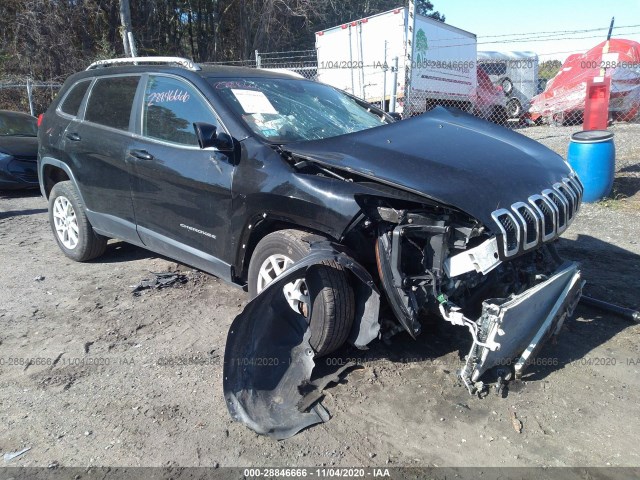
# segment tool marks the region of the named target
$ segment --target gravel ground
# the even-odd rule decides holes
[[[640,466],[637,437],[640,414],[640,327],[612,315],[579,306],[575,318],[567,322],[556,342],[546,346],[539,356],[552,364],[533,366],[524,381],[510,385],[505,398],[492,394],[483,399],[469,396],[454,374],[470,344],[460,329],[441,322],[429,327],[416,342],[400,333],[389,346],[376,341],[368,352],[341,351],[342,358],[358,355],[364,367],[350,373],[344,382],[328,389],[323,403],[334,416],[328,423],[308,429],[281,443],[255,434],[229,418],[222,395],[222,358],[228,326],[248,301],[245,293],[215,278],[130,245],[112,240],[104,257],[82,265],[69,261],[57,248],[47,222],[46,202],[35,193],[0,194],[0,431],[0,453],[32,448],[4,466],[92,466],[336,466]],[[634,207],[640,187],[640,125],[614,125],[618,158],[616,184],[628,199],[586,205],[560,243],[562,254],[583,262],[588,294],[638,309],[640,210]],[[131,286],[148,277],[151,271],[180,270],[189,280],[181,287],[131,294]],[[520,130],[565,155],[569,135],[577,128],[536,127]],[[520,434],[513,428],[512,411],[524,425]]]

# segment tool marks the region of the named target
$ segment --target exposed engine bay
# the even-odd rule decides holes
[[[455,325],[467,328],[473,342],[464,367],[459,374],[471,394],[484,387],[479,378],[490,368],[500,366],[507,376],[521,376],[527,360],[549,335],[558,331],[566,317],[571,315],[580,297],[582,282],[577,264],[561,261],[552,243],[542,244],[512,259],[505,258],[497,236],[488,235],[483,226],[455,215],[428,216],[421,212],[378,207],[378,212],[387,224],[380,225],[376,248],[376,262],[383,289],[398,320],[407,332],[414,337],[421,333],[421,318],[435,315]]]

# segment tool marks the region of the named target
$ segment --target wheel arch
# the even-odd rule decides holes
[[[250,223],[246,229],[247,233],[240,241],[236,263],[236,271],[235,275],[237,283],[245,283],[247,279],[249,264],[256,247],[261,240],[268,235],[277,231],[291,229],[303,231],[312,234],[319,235],[333,241],[340,241],[338,239],[324,231],[320,228],[306,225],[302,225],[276,217],[271,217],[267,215],[267,217],[258,217],[257,221]]]
[[[56,183],[69,180],[73,183],[84,205],[84,198],[73,173],[67,164],[61,161],[51,157],[43,157],[40,163],[40,170],[39,174],[41,191],[43,196],[48,199],[51,191]]]

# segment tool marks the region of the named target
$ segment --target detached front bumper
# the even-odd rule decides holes
[[[471,392],[475,389],[475,384],[485,372],[494,367],[512,368],[516,378],[521,377],[527,365],[550,336],[558,334],[565,319],[571,315],[580,299],[584,283],[577,262],[566,262],[551,277],[520,294],[500,299],[491,299],[484,301],[482,315],[476,322],[477,332],[464,367],[459,374]]]

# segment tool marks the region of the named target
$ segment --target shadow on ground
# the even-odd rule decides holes
[[[20,210],[4,211],[0,211],[0,220],[1,220],[16,216],[23,216],[37,214],[46,213],[48,209],[44,208],[39,209],[32,209]]]
[[[106,253],[90,262],[99,264],[104,263],[109,264],[120,263],[151,258],[155,257],[164,258],[168,261],[174,261],[156,254],[150,251],[132,244],[120,241],[110,241],[105,252]]]

